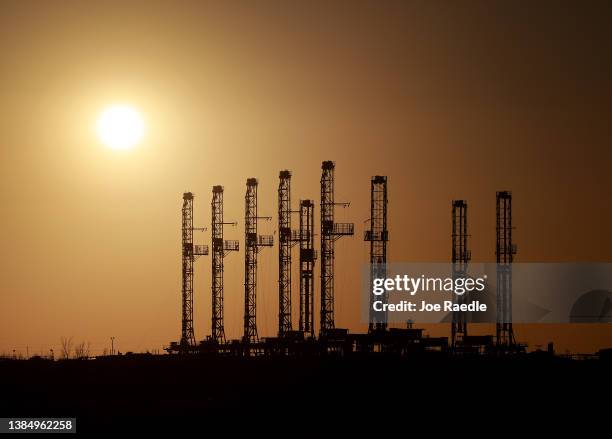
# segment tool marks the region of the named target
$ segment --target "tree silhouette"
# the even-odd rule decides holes
[[[69,359],[71,354],[72,348],[72,343],[73,338],[71,337],[68,338],[63,336],[61,338],[61,354],[63,359]]]

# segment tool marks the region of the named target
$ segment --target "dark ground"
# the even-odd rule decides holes
[[[533,410],[564,409],[577,402],[582,405],[607,400],[611,394],[611,361],[596,360],[574,361],[544,355],[502,360],[488,359],[453,359],[442,357],[403,359],[378,355],[369,357],[331,358],[221,358],[217,357],[183,358],[167,356],[127,356],[94,360],[47,361],[34,359],[26,361],[0,360],[0,417],[77,417],[77,431],[111,431],[121,427],[173,430],[179,427],[196,427],[233,419],[237,428],[242,420],[255,419],[264,425],[277,419],[303,419],[311,427],[322,417],[333,422],[366,423],[379,421],[369,414],[373,407],[379,410],[377,417],[390,420],[405,419],[414,422],[418,414],[435,412],[463,419],[463,413],[497,416],[506,419],[523,416]]]

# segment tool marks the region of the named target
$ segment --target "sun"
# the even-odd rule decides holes
[[[129,150],[136,146],[143,138],[145,131],[145,127],[143,119],[139,112],[134,108],[128,105],[113,105],[104,109],[97,120],[97,131],[99,138],[103,144],[112,149],[119,150]]]

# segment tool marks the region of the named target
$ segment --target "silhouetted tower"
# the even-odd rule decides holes
[[[300,253],[300,299],[299,330],[314,337],[314,264],[317,256],[314,247],[314,202],[311,200],[301,200],[300,205],[300,227],[299,231]]]
[[[193,230],[206,230],[203,228],[194,228],[193,223],[193,202],[194,196],[191,192],[183,193],[182,220],[182,326],[180,346],[183,351],[195,346],[195,338],[193,326],[193,268],[196,257],[208,254],[208,246],[202,245],[193,245]]]
[[[336,205],[340,205],[346,207],[350,203],[335,203],[334,198],[334,174],[335,164],[331,161],[323,161],[322,166],[321,189],[321,309],[320,334],[324,336],[328,331],[335,328],[334,313],[334,244],[336,240],[345,235],[353,235],[354,231],[354,224],[350,223],[334,223],[334,210]]]
[[[512,194],[508,191],[496,192],[496,247],[497,269],[497,310],[496,341],[498,346],[504,346],[511,347],[515,345],[515,341],[512,324],[512,264],[514,256],[516,253],[516,246],[512,241]]]
[[[232,223],[224,222],[223,205],[223,198],[224,190],[222,186],[213,186],[211,207],[212,213],[212,281],[211,285],[212,293],[212,323],[211,338],[214,343],[225,343],[224,320],[224,258],[229,252],[239,250],[239,242],[236,240],[224,240],[224,225],[236,225],[235,221]]]
[[[370,285],[372,285],[374,279],[386,278],[387,246],[388,239],[387,218],[387,206],[388,202],[387,193],[387,176],[376,176],[371,178],[371,196],[370,229],[364,232],[364,240],[370,242]],[[378,331],[385,331],[387,327],[387,311],[373,311],[373,306],[374,296],[370,293],[370,307],[369,332]],[[387,303],[387,293],[380,297],[383,303]]]
[[[245,292],[244,329],[243,341],[246,343],[253,343],[258,341],[258,337],[256,321],[256,298],[257,276],[257,255],[261,247],[273,245],[273,236],[259,236],[257,233],[257,221],[260,219],[266,219],[270,221],[271,217],[258,217],[257,200],[257,193],[258,181],[254,178],[248,178],[245,199],[245,282],[244,280]]]
[[[471,254],[468,248],[467,219],[467,202],[464,200],[452,200],[452,275],[453,279],[466,278],[467,274],[468,263],[471,258]],[[456,348],[458,341],[463,339],[467,334],[467,320],[465,312],[454,311],[452,315],[451,332],[451,345]],[[465,296],[453,294],[453,302],[461,304],[465,302]]]
[[[291,249],[296,243],[292,236],[291,223],[291,173],[287,170],[282,170],[279,175],[278,198],[279,244],[279,300],[278,333],[279,337],[292,330],[291,301]]]

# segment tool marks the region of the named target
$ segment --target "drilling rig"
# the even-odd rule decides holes
[[[292,260],[291,249],[301,240],[300,235],[291,230],[291,214],[297,212],[291,210],[291,172],[287,170],[282,170],[279,175],[278,199],[279,255],[279,279],[278,281],[279,293],[278,337],[283,337],[292,331],[292,314],[291,299],[292,283],[291,270]]]
[[[466,278],[469,260],[471,259],[471,254],[468,248],[467,219],[467,202],[464,200],[452,200],[452,207],[452,275],[454,284],[456,284],[455,279]],[[451,332],[451,345],[454,350],[458,349],[460,343],[464,342],[468,334],[467,329],[467,320],[465,312],[458,311],[454,311],[452,315]],[[465,295],[459,296],[453,293],[453,301],[460,304],[465,302]]]
[[[299,330],[313,338],[314,338],[314,265],[317,258],[317,254],[314,248],[314,202],[311,200],[300,200],[300,226],[299,231],[300,253],[300,299]]]
[[[190,192],[183,193],[182,220],[182,319],[181,338],[177,349],[176,343],[170,346],[182,353],[192,352],[196,347],[193,323],[193,292],[194,262],[199,256],[208,255],[208,246],[204,245],[194,245],[193,240],[193,232],[207,230],[204,228],[195,228],[193,224],[193,205],[194,195]]]
[[[225,343],[224,314],[224,258],[231,252],[239,250],[239,242],[236,240],[224,240],[224,225],[230,225],[235,226],[237,222],[224,222],[223,204],[224,188],[218,185],[213,187],[212,192],[211,210],[212,212],[212,280],[211,284],[212,296],[212,318],[211,341],[216,344]]]
[[[335,330],[334,310],[334,245],[337,240],[344,236],[352,236],[354,233],[354,223],[336,223],[334,220],[334,212],[336,204],[346,208],[350,203],[336,203],[334,197],[334,176],[335,164],[331,161],[324,161],[322,164],[321,191],[321,304],[320,327],[320,336],[325,337],[329,335]]]
[[[497,307],[496,342],[498,349],[505,350],[513,350],[516,346],[512,323],[512,265],[514,257],[517,251],[517,247],[512,240],[512,194],[508,191],[496,192],[496,248],[497,270]]]
[[[257,228],[258,220],[262,219],[271,220],[271,217],[262,217],[258,216],[257,196],[258,180],[254,178],[248,178],[246,185],[247,187],[245,197],[245,277],[244,281],[245,293],[244,326],[243,342],[246,346],[246,352],[251,353],[250,345],[259,343],[256,320],[257,273],[257,256],[262,247],[272,247],[274,238],[270,235],[258,235]]]
[[[387,176],[376,176],[371,178],[370,230],[364,231],[364,241],[370,242],[370,285],[372,285],[374,279],[382,279],[386,278],[387,249],[388,236],[387,221],[387,207],[388,203],[387,192]],[[387,311],[374,311],[373,306],[374,296],[370,293],[369,326],[369,333],[384,333],[387,328]],[[379,298],[385,303],[388,301],[387,292]]]

